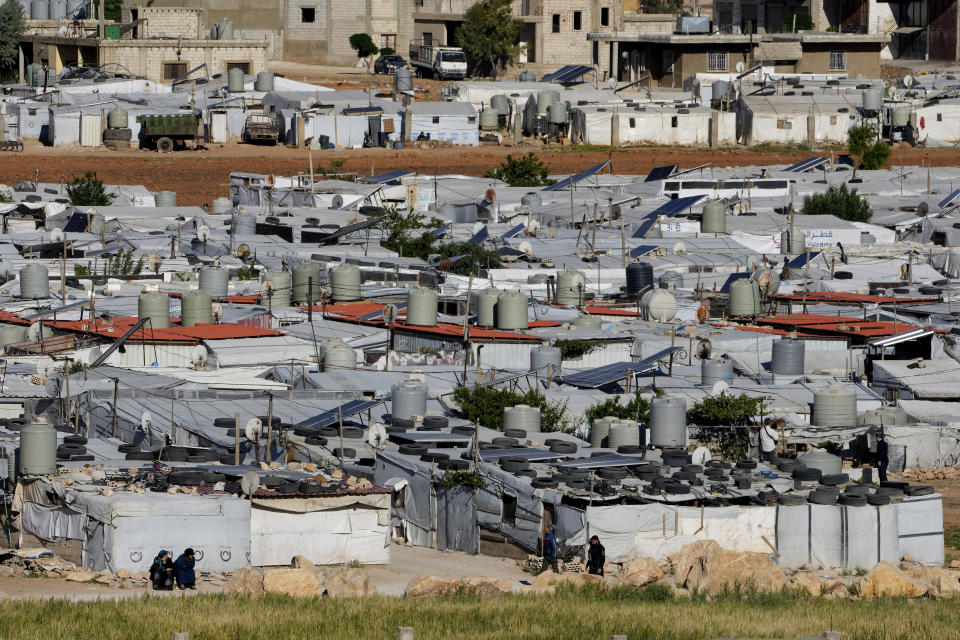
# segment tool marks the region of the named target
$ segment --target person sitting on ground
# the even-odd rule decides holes
[[[587,566],[589,574],[604,576],[605,554],[605,548],[600,542],[598,536],[594,535],[590,539],[590,543],[588,547],[588,557]]]
[[[174,563],[175,573],[177,585],[181,589],[195,589],[196,577],[194,569],[195,563],[194,550],[188,547],[177,559]]]
[[[165,550],[160,550],[154,560],[150,570],[150,580],[154,590],[172,590],[174,582],[174,566],[169,553]]]
[[[539,573],[543,573],[548,567],[552,569],[554,573],[560,573],[557,558],[558,547],[552,524],[546,526],[546,533],[543,538],[542,545],[543,562]]]

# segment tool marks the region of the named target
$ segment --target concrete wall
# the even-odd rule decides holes
[[[860,74],[868,78],[881,78],[881,65],[879,45],[844,44],[840,45],[821,44],[804,44],[802,57],[797,63],[795,72],[825,73],[829,72],[829,52],[846,50],[846,72],[850,77]]]
[[[205,62],[210,73],[226,73],[228,63],[245,62],[250,63],[250,72],[255,74],[266,69],[266,47],[264,42],[246,41],[183,41],[178,52],[177,42],[149,41],[105,41],[101,49],[103,63],[118,63],[130,70],[135,75],[140,75],[155,81],[163,81],[163,63],[184,62],[188,71]]]
[[[206,37],[206,22],[204,9],[198,8],[144,7],[139,10],[138,17],[147,21],[140,29],[140,38],[180,37],[193,39]]]

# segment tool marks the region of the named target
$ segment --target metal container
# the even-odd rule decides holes
[[[529,192],[521,196],[521,205],[527,207],[532,211],[539,211],[542,207],[542,199],[538,193],[534,192]]]
[[[687,445],[686,403],[683,399],[672,397],[658,397],[651,400],[649,427],[650,443],[657,447],[682,447]]]
[[[911,108],[908,106],[900,106],[892,110],[892,127],[902,128],[905,127],[909,124],[911,113]]]
[[[270,92],[274,91],[274,73],[267,71],[262,71],[257,74],[255,82],[255,90],[265,92]]]
[[[238,236],[251,236],[256,235],[256,215],[245,212],[238,212],[233,214],[232,219],[232,223],[233,233]]]
[[[285,307],[290,306],[291,302],[292,288],[292,276],[290,272],[280,271],[264,271],[262,277],[263,288],[268,292],[270,307]],[[269,287],[266,286],[269,281]]]
[[[782,338],[773,342],[772,347],[772,359],[771,368],[774,374],[778,375],[797,376],[803,375],[804,369],[805,344],[804,341],[787,338]]]
[[[228,291],[229,271],[225,268],[210,266],[205,266],[200,268],[198,277],[199,285],[199,289],[207,294],[213,299],[221,299],[227,297]]]
[[[21,427],[19,434],[20,445],[17,457],[20,475],[48,475],[56,473],[57,432],[53,426],[48,424],[26,424]]]
[[[406,324],[413,326],[422,326],[431,327],[436,326],[437,322],[438,306],[438,295],[435,290],[425,287],[418,286],[408,290],[408,300],[406,316]]]
[[[608,442],[607,447],[612,449],[616,449],[622,446],[640,446],[640,429],[637,422],[630,420],[618,420],[609,424]]]
[[[702,233],[726,233],[726,207],[721,201],[710,201],[704,206],[702,214],[701,229]]]
[[[428,390],[425,384],[414,380],[407,380],[400,384],[393,385],[391,389],[391,418],[409,420],[414,416],[424,416],[426,412],[426,407]]]
[[[496,130],[499,125],[499,113],[494,109],[489,107],[482,110],[480,114],[480,129],[485,130]]]
[[[199,324],[211,324],[213,319],[212,308],[212,297],[207,293],[201,290],[191,290],[183,293],[181,297],[181,324],[184,326],[193,326]]]
[[[733,378],[733,368],[730,360],[724,358],[722,359],[706,359],[701,362],[701,385],[711,387],[720,381],[730,383]]]
[[[537,112],[542,115],[547,114],[550,105],[557,102],[559,99],[559,95],[556,91],[550,90],[543,90],[537,93]]]
[[[626,266],[626,290],[629,295],[636,296],[653,287],[653,268],[651,264],[647,262],[635,262]]]
[[[811,422],[812,426],[839,427],[848,427],[857,425],[857,405],[856,392],[853,387],[836,384],[814,391],[814,401]]]
[[[334,302],[345,302],[361,300],[361,281],[362,277],[360,269],[356,265],[350,264],[344,264],[330,269],[330,280],[332,288],[332,297]]]
[[[5,324],[0,326],[0,352],[7,344],[16,344],[28,341],[28,328],[23,326]]]
[[[529,329],[528,310],[528,298],[520,289],[514,289],[503,293],[497,298],[496,313],[496,328],[502,330]]]
[[[559,272],[556,279],[557,285],[557,292],[556,296],[557,304],[570,307],[578,307],[583,305],[585,300],[585,294],[586,278],[582,272],[567,269]]]
[[[712,85],[712,99],[721,99],[729,97],[731,85],[727,80],[715,80]]]
[[[656,290],[646,299],[646,304],[641,305],[641,312],[644,319],[659,322],[668,322],[676,316],[677,304],[675,297],[666,291]]]
[[[561,124],[566,124],[569,120],[569,108],[566,102],[554,102],[548,106],[548,121],[552,124],[560,125]]]
[[[221,197],[213,200],[211,204],[211,214],[216,215],[223,215],[229,212],[233,205],[232,201],[228,198]]]
[[[657,278],[659,289],[672,290],[683,286],[683,276],[679,272],[673,271],[666,271]]]
[[[138,302],[138,319],[149,318],[149,322],[143,326],[145,330],[167,328],[170,326],[170,299],[167,294],[159,292],[143,292],[139,295]]]
[[[49,0],[48,15],[48,19],[55,20],[61,20],[65,17],[66,11],[66,0]]]
[[[127,111],[121,107],[117,106],[109,111],[107,117],[107,124],[108,128],[117,129],[123,129],[128,128],[129,122],[129,116]]]
[[[805,244],[806,238],[804,232],[796,232],[792,239],[788,229],[780,234],[781,248],[781,254],[786,255],[798,255],[805,252]]]
[[[729,315],[734,317],[759,315],[760,311],[760,302],[759,287],[757,282],[745,278],[736,280],[729,286]]]
[[[244,72],[240,69],[235,67],[228,70],[228,91],[233,93],[238,92],[244,92]]]
[[[21,298],[28,299],[45,299],[50,297],[49,276],[48,270],[45,266],[38,264],[27,264],[19,270],[19,277],[21,294]]]
[[[346,369],[356,369],[357,365],[357,359],[355,350],[346,345],[341,342],[335,342],[329,341],[323,354],[324,371],[329,372],[334,372]]]
[[[607,448],[609,442],[608,438],[609,434],[610,425],[620,419],[613,416],[606,416],[606,417],[594,420],[591,425],[590,436],[591,447],[596,448]]]
[[[320,291],[325,279],[324,274],[324,270],[319,264],[312,262],[303,262],[294,266],[292,274],[292,278],[293,288],[292,292],[294,300],[301,303],[306,303],[310,299],[315,300],[319,297]],[[311,283],[312,279],[312,292],[310,288]]]
[[[521,429],[528,433],[540,431],[541,425],[541,413],[539,409],[524,404],[504,408],[503,417],[503,429]]]
[[[573,324],[578,327],[589,328],[599,330],[602,328],[602,321],[599,317],[590,315],[580,315],[575,319]]]
[[[537,374],[546,376],[549,370],[554,375],[558,373],[562,365],[562,353],[559,348],[551,345],[540,345],[530,349],[530,370],[536,372]]]
[[[808,451],[798,456],[796,459],[808,468],[819,469],[823,475],[838,474],[842,473],[842,459],[825,451]]]
[[[155,203],[156,207],[177,207],[177,196],[176,192],[168,191],[162,191],[154,193]]]
[[[409,67],[400,67],[395,70],[395,91],[403,93],[408,93],[413,92],[412,72]]]
[[[498,289],[493,287],[488,287],[481,292],[477,297],[476,305],[477,311],[477,325],[480,327],[491,327],[495,325],[497,302],[502,292]]]

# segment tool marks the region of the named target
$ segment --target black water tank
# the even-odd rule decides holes
[[[647,262],[638,262],[629,264],[626,268],[626,279],[627,293],[630,295],[638,295],[653,287],[653,269],[651,264]]]

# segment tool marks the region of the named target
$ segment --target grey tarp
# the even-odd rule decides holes
[[[433,534],[436,530],[434,511],[432,484],[428,472],[418,470],[416,462],[398,453],[380,452],[377,457],[373,481],[380,486],[394,486],[392,480],[399,479],[406,481],[407,486],[399,491],[395,490],[393,496],[392,512],[394,524],[403,526],[407,542],[415,546],[434,546]]]
[[[829,567],[869,570],[880,561],[897,563],[901,557],[898,539],[898,511],[895,505],[851,507],[836,505],[807,504],[799,506],[777,506],[776,544],[779,565],[790,568],[796,568],[808,563]]]
[[[478,508],[481,512],[480,524],[485,528],[499,533],[525,549],[534,552],[538,550],[542,524],[543,504],[538,492],[532,489],[529,478],[523,478],[504,471],[497,465],[483,463],[483,473],[488,484],[478,492]],[[504,517],[504,500],[516,500],[516,506],[512,517]],[[565,540],[558,536],[558,543],[562,551],[565,547]]]
[[[24,531],[33,535],[41,540],[52,541],[63,539],[70,539],[83,540],[85,535],[84,531],[86,520],[85,515],[68,507],[57,507],[31,502],[24,502],[21,512],[21,524]]]
[[[440,549],[454,550],[478,554],[480,541],[478,522],[473,490],[466,487],[446,488],[440,487],[437,492],[437,516],[438,524],[437,528],[439,536],[438,544]]]

